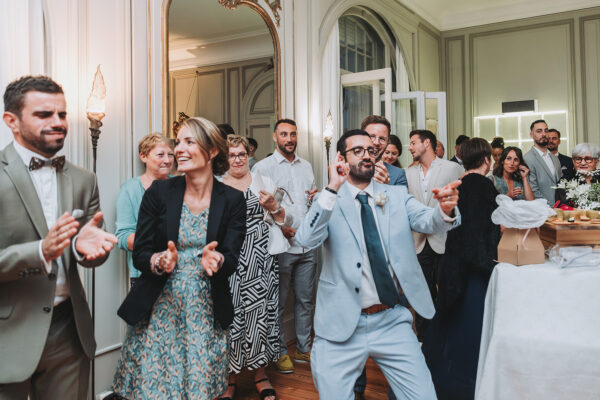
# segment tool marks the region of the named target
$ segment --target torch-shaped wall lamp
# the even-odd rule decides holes
[[[106,88],[104,82],[103,76],[100,70],[100,65],[98,65],[94,78],[92,89],[87,101],[86,108],[86,113],[90,123],[90,130],[92,142],[93,156],[93,172],[96,173],[97,147],[98,141],[100,134],[101,121],[105,115],[105,108]],[[95,274],[95,268],[92,268],[91,306],[93,329],[95,329]],[[95,395],[95,359],[92,359],[91,367],[92,379],[92,391],[94,397]]]
[[[333,135],[333,120],[332,116],[331,111],[329,111],[327,116],[325,125],[325,129],[323,133],[324,143],[325,141],[326,154],[327,166],[329,166],[330,162],[330,150],[331,142]]]
[[[105,108],[106,88],[104,82],[103,76],[100,70],[100,65],[98,65],[94,78],[92,89],[87,101],[86,109],[87,117],[90,122],[90,129],[92,142],[93,156],[93,170],[96,174],[97,145],[100,134],[100,128],[102,124],[101,120],[105,117]]]

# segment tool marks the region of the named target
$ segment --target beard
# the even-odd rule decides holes
[[[370,161],[361,161],[357,164],[350,165],[350,169],[349,174],[355,182],[360,182],[365,183],[370,182],[374,175],[374,163]]]
[[[23,141],[30,145],[34,149],[41,154],[47,156],[52,157],[63,148],[67,133],[66,129],[59,128],[51,130],[43,130],[38,134],[32,132],[27,129],[22,130],[20,135]],[[49,135],[57,133],[61,133],[65,136],[58,138],[50,138]]]
[[[546,146],[548,150],[553,151],[557,149],[558,147],[558,145],[555,145],[549,141],[548,140],[547,146]]]
[[[284,154],[289,155],[294,154],[296,149],[296,144],[294,144],[290,142],[283,144],[277,143],[277,146],[280,151]],[[293,144],[293,148],[290,152],[290,150],[287,150],[286,146],[290,144]]]
[[[536,143],[536,144],[542,147],[547,147],[548,143],[548,138],[544,137],[541,138],[533,141]]]

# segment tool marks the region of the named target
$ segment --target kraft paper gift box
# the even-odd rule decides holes
[[[498,261],[518,265],[541,264],[545,262],[545,254],[544,249],[536,228],[524,229],[506,228],[498,245]]]

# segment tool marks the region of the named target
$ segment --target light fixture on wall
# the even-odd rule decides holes
[[[325,143],[326,153],[327,166],[329,166],[330,160],[330,150],[331,142],[333,135],[333,120],[332,116],[331,111],[329,111],[325,122],[325,129],[323,133],[323,138]]]
[[[100,134],[100,127],[103,125],[101,121],[105,115],[105,108],[106,88],[104,82],[103,76],[100,69],[100,65],[98,65],[92,86],[92,90],[87,100],[86,111],[88,120],[90,121],[90,130],[92,142],[93,158],[93,170],[96,174],[97,146]]]
[[[91,92],[87,100],[86,109],[87,118],[90,122],[90,133],[92,142],[93,158],[93,172],[96,173],[97,146],[100,135],[100,127],[103,125],[101,121],[105,116],[105,109],[106,89],[102,73],[101,74],[100,65],[98,65],[94,78]],[[96,269],[92,267],[91,307],[92,315],[92,322],[93,330],[95,330],[95,273]],[[92,393],[95,394],[95,359],[92,359],[91,369],[92,379]]]

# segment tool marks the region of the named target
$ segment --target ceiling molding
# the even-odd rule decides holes
[[[441,31],[446,31],[496,23],[584,9],[600,6],[599,0],[546,0],[542,1],[520,0],[460,0],[449,6],[447,0],[396,0],[400,3],[413,11]]]

